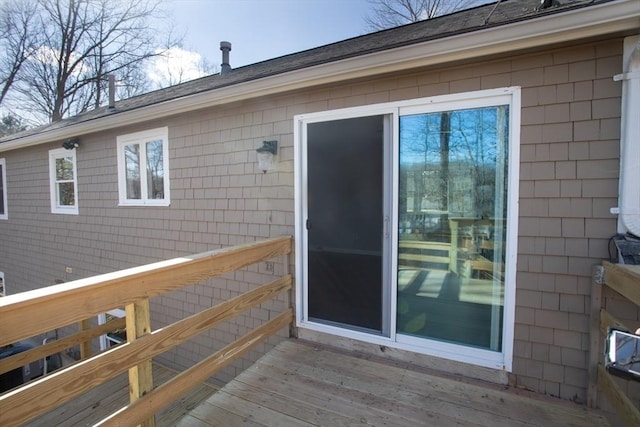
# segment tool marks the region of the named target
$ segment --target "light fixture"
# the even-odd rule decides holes
[[[72,137],[63,142],[62,147],[67,150],[71,150],[78,147],[79,145],[79,138],[77,137]]]
[[[277,153],[277,141],[273,140],[274,141],[263,141],[263,145],[257,149],[256,148],[258,163],[258,168],[266,174],[267,170],[272,170],[274,166],[274,158]]]

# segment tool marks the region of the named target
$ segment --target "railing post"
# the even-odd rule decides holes
[[[587,395],[587,406],[593,408],[597,408],[597,394],[598,368],[601,351],[603,353],[603,344],[601,340],[600,327],[600,313],[602,302],[602,286],[604,283],[604,267],[600,265],[595,265],[592,269],[591,304],[590,323],[590,332],[589,371],[589,379]]]
[[[145,299],[134,303],[129,304],[125,307],[126,315],[126,323],[127,341],[133,341],[151,332],[150,320],[149,299]],[[130,402],[134,402],[153,390],[152,361],[153,360],[149,359],[140,364],[129,369],[129,380]],[[155,415],[141,424],[144,427],[155,427]]]
[[[80,343],[80,359],[83,360],[89,358],[91,355],[91,340],[87,340]],[[91,329],[91,323],[90,319],[85,319],[77,323],[79,327],[79,332],[82,332]]]
[[[296,322],[296,309],[295,290],[295,286],[292,285],[286,295],[287,295],[288,302],[287,306],[292,309],[293,316],[292,320],[289,325],[289,336],[298,338],[298,332],[295,326]],[[289,253],[283,255],[283,261],[284,265],[283,272],[283,276],[291,275],[291,265],[292,251],[287,252]],[[291,244],[293,245],[293,241]]]

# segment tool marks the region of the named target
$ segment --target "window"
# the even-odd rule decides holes
[[[0,297],[3,297],[7,295],[5,283],[4,273],[2,272],[0,272]]]
[[[497,369],[511,370],[514,331],[519,141],[519,88],[503,88],[296,116],[295,136],[298,146],[296,194],[298,277],[297,323],[304,328]]]
[[[120,205],[145,205],[166,206],[170,205],[169,183],[168,132],[168,128],[164,127],[126,135],[118,136],[117,141],[119,199]]]
[[[6,166],[5,159],[0,159],[0,219],[8,219],[7,202],[7,193],[6,176],[6,172],[5,170]]]
[[[126,342],[126,328],[112,331],[100,336],[100,350],[106,350],[116,345]],[[102,325],[108,322],[116,319],[125,317],[125,309],[118,308],[98,315],[98,324]]]
[[[417,338],[427,338],[467,345],[500,352],[502,343],[505,258],[507,215],[507,186],[505,180],[507,170],[509,105],[491,105],[477,108],[422,112],[414,111],[400,116],[398,220],[398,297],[397,330],[405,342],[415,342]]]
[[[51,198],[51,205],[52,213],[69,214],[78,214],[78,203],[76,157],[76,149],[68,150],[61,148],[49,151],[50,186]]]

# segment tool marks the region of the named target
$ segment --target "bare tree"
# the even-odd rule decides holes
[[[21,1],[19,2],[5,2],[0,5],[0,105],[3,102],[9,90],[14,84],[19,77],[20,70],[27,59],[33,53],[35,46],[34,34],[30,30],[35,18],[36,10],[35,1]]]
[[[24,101],[23,108],[34,113],[44,113],[51,122],[103,105],[107,96],[107,76],[112,73],[121,82],[131,81],[130,76],[138,74],[147,59],[157,55],[155,44],[155,31],[150,25],[150,21],[159,17],[159,0],[37,0],[39,11],[37,31],[39,38],[39,48],[23,65],[24,78],[17,89]]]
[[[391,28],[428,19],[447,14],[479,4],[484,2],[481,0],[368,0],[372,7],[372,13],[364,19],[370,30],[375,31]]]
[[[12,113],[4,114],[0,119],[0,138],[6,136],[23,131],[27,129],[27,125],[22,118]]]

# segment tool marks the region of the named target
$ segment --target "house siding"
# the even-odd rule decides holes
[[[294,232],[294,189],[293,116],[297,114],[508,86],[522,86],[519,232],[514,355],[512,383],[543,393],[584,403],[587,383],[591,266],[608,257],[608,238],[616,232],[616,218],[608,210],[617,204],[621,83],[611,80],[622,68],[622,38],[449,67],[433,68],[328,86],[233,104],[82,137],[77,153],[80,215],[72,217],[50,214],[47,150],[59,147],[61,142],[6,152],[10,220],[0,222],[0,269],[16,292],[178,256]],[[116,136],[167,125],[171,174],[171,207],[118,207],[116,151]],[[152,302],[152,317],[155,328],[267,282],[273,274],[263,264],[212,281],[203,287],[190,287]],[[165,359],[176,367],[188,367],[271,315],[286,304],[284,298],[226,324],[170,353]],[[278,170],[264,174],[257,170],[254,151],[266,138],[279,140]],[[287,334],[285,330],[217,377],[227,381]],[[274,274],[282,273],[284,266],[278,261]],[[65,273],[66,266],[74,268],[72,274]]]

